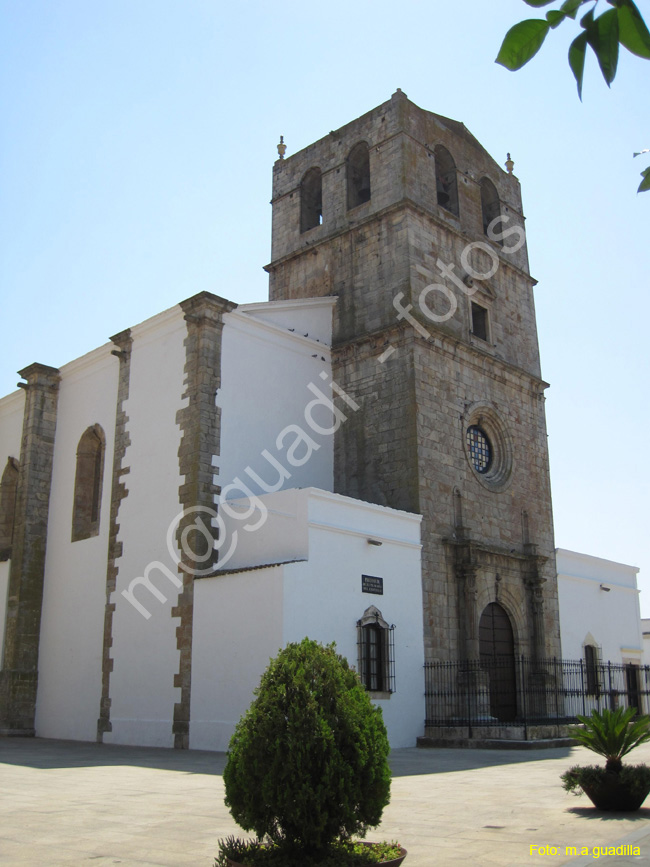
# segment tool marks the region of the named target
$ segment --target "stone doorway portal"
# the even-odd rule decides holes
[[[514,721],[517,713],[516,676],[513,630],[507,613],[499,603],[489,603],[483,612],[479,624],[479,647],[481,668],[489,674],[490,714],[502,722]]]

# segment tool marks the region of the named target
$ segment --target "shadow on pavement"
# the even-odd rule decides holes
[[[44,769],[109,766],[129,766],[176,771],[188,773],[222,775],[226,762],[226,753],[193,750],[181,751],[166,748],[138,747],[33,738],[12,738],[0,738],[0,763]]]
[[[46,739],[45,738],[0,738],[0,763],[44,769],[109,766],[129,766],[210,775],[222,775],[226,762],[226,753],[194,750],[176,750],[169,748],[141,747]],[[444,773],[569,757],[572,748],[530,750],[488,750],[435,748],[421,749],[414,747],[392,751],[389,760],[393,776],[398,777]]]
[[[440,748],[419,748],[415,747],[391,751],[389,762],[394,777],[442,773],[541,761],[545,760],[569,758],[575,748],[565,747],[551,749],[523,750]]]
[[[567,812],[580,817],[591,820],[612,821],[620,820],[645,821],[647,822],[650,817],[650,808],[645,807],[633,812],[606,812],[598,810],[594,807],[585,805],[575,807],[567,808]]]

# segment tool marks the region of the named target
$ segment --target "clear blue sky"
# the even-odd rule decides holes
[[[554,31],[538,56],[520,73],[509,73],[493,63],[504,33],[518,19],[541,16],[519,0],[434,2],[269,2],[225,3],[212,0],[115,0],[1,0],[0,5],[0,185],[0,284],[3,326],[0,347],[0,395],[15,389],[17,370],[34,361],[59,366],[105,342],[109,336],[205,289],[242,303],[266,299],[268,281],[261,267],[270,259],[271,173],[280,133],[292,153],[389,98],[398,86],[419,106],[462,121],[501,164],[510,150],[522,185],[532,274],[539,280],[536,295],[543,375],[551,383],[547,403],[557,545],[641,566],[642,612],[650,617],[650,557],[647,544],[650,448],[648,337],[650,322],[647,257],[650,193],[635,195],[643,163],[631,153],[650,146],[648,101],[650,64],[624,53],[611,91],[605,85],[593,58],[588,58],[582,105],[565,58],[573,24]],[[650,19],[650,2],[639,0],[642,13]]]

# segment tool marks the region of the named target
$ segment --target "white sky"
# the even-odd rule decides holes
[[[542,16],[519,0],[435,2],[260,2],[225,3],[212,0],[116,0],[107,3],[67,0],[0,0],[0,179],[0,286],[3,326],[0,347],[0,395],[15,389],[17,370],[36,360],[57,367],[107,341],[108,337],[204,289],[243,303],[267,298],[267,277],[261,268],[270,258],[271,174],[280,133],[292,153],[386,100],[398,86],[419,106],[462,121],[501,164],[510,150],[523,191],[532,274],[539,280],[536,296],[543,375],[550,383],[547,406],[557,546],[641,566],[642,614],[650,617],[650,558],[646,544],[650,466],[647,333],[649,326],[647,247],[650,194],[635,195],[643,163],[631,153],[650,146],[648,119],[650,63],[622,53],[617,80],[608,91],[593,58],[588,58],[582,105],[565,57],[575,26],[568,22],[551,34],[539,55],[520,73],[510,73],[493,63],[505,31],[521,18]],[[639,7],[649,21],[650,2],[640,0]]]

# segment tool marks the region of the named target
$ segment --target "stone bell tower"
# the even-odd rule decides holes
[[[272,261],[268,266],[271,300],[337,295],[333,352],[335,380],[362,406],[339,429],[335,446],[335,490],[363,500],[423,514],[423,590],[425,649],[428,660],[477,660],[490,653],[541,658],[561,655],[545,414],[533,295],[534,280],[529,274],[520,189],[509,158],[504,172],[463,124],[418,108],[399,89],[390,100],[290,157],[277,159],[274,167]]]

